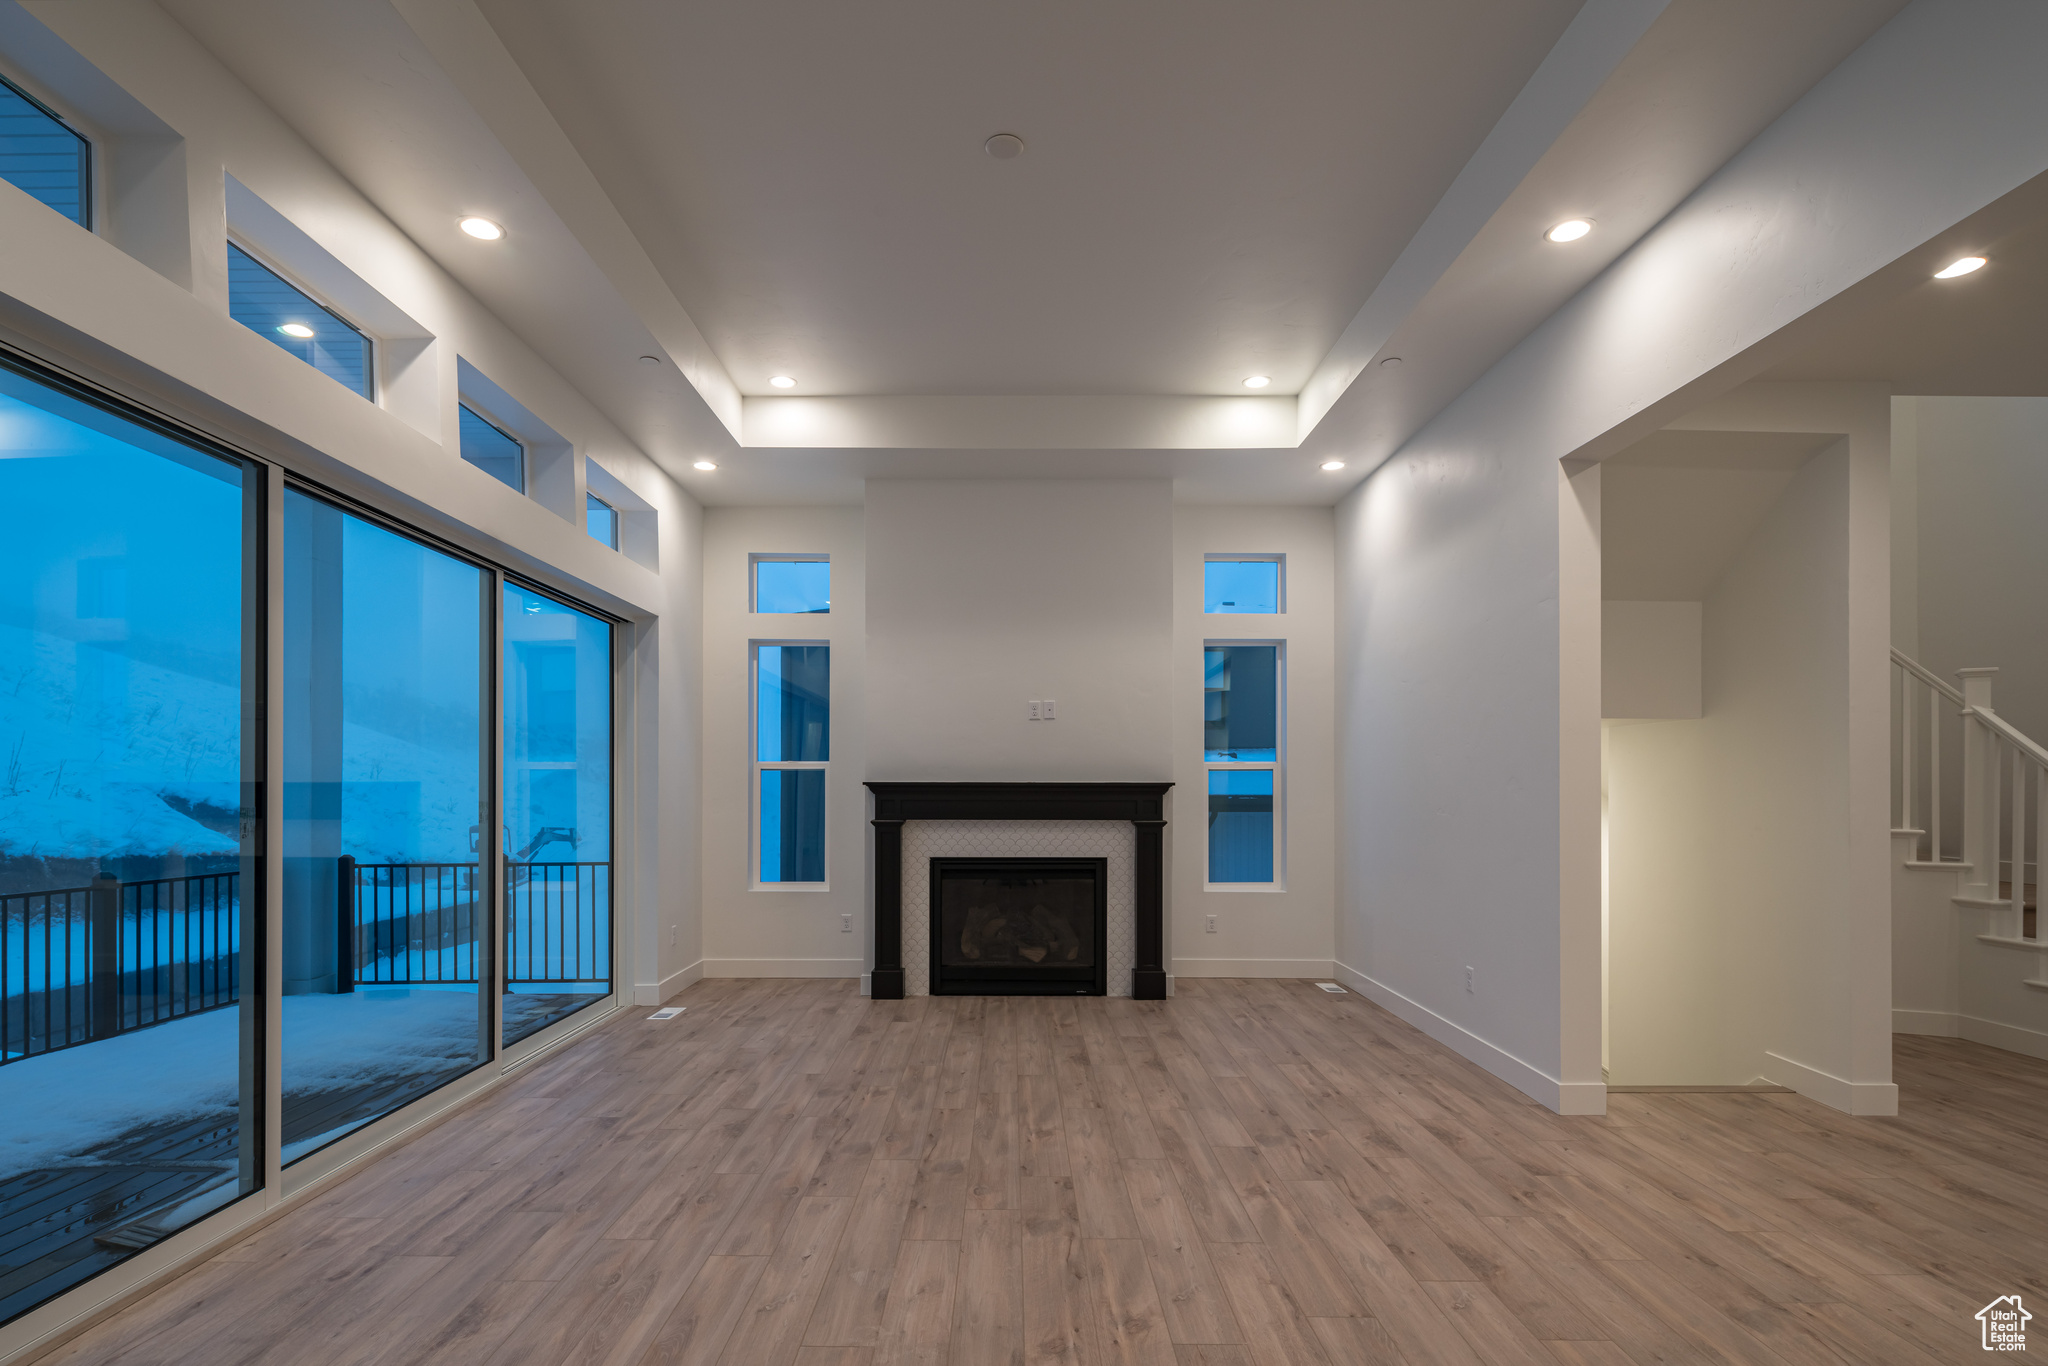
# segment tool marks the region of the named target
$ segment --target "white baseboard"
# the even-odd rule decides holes
[[[1333,971],[1333,961],[1324,959],[1194,958],[1178,957],[1173,960],[1173,974],[1193,978],[1327,978]]]
[[[1958,1016],[1959,1034],[1965,1040],[1988,1045],[2039,1059],[2048,1060],[2048,1033],[1969,1016]]]
[[[863,997],[872,998],[872,972],[863,971],[860,976],[859,994]]]
[[[1852,1082],[1767,1050],[1763,1076],[1772,1083],[1790,1088],[1801,1094],[1849,1114],[1863,1116],[1890,1116],[1898,1114],[1898,1087],[1892,1082]]]
[[[1946,1037],[1961,1037],[1959,1018],[1956,1012],[1894,1008],[1892,1012],[1892,1029],[1894,1033]]]
[[[660,1006],[678,992],[705,976],[703,960],[699,960],[663,978],[657,983],[642,983],[634,985],[632,997],[633,1004],[637,1006]]]
[[[1606,1087],[1604,1082],[1564,1083],[1413,1000],[1339,961],[1332,964],[1335,979],[1370,999],[1416,1028],[1561,1115],[1602,1115],[1606,1113]]]
[[[761,959],[706,959],[702,960],[702,976],[709,978],[861,978],[867,969],[864,958],[838,959],[779,958]]]

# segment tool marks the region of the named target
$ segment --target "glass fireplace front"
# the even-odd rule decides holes
[[[995,995],[1006,994],[1106,995],[1107,860],[1100,858],[935,858],[931,860],[931,990],[933,994]]]

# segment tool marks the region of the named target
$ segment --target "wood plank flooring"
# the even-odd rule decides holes
[[[56,1351],[52,1363],[495,1366],[885,1366],[1263,1366],[1267,1363],[1608,1366],[1630,1363],[1930,1363],[1980,1359],[1974,1311],[2003,1293],[2048,1300],[2048,1064],[1955,1040],[1898,1039],[1902,1116],[1856,1120],[1786,1094],[1619,1094],[1602,1120],[1555,1117],[1356,995],[1331,997],[1300,981],[1182,981],[1173,1001],[956,997],[869,1003],[846,981],[701,982],[680,997],[684,1018],[652,1024],[635,1008],[445,1123]]]

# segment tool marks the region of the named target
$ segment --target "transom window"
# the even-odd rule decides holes
[[[1211,555],[1206,557],[1204,567],[1204,612],[1210,614],[1273,614],[1283,611],[1283,559],[1279,556],[1231,555]]]
[[[588,534],[613,550],[618,548],[618,513],[612,505],[596,495],[586,493],[586,518]]]
[[[1207,881],[1212,884],[1276,884],[1279,861],[1281,774],[1281,646],[1271,643],[1210,643],[1204,647],[1204,760],[1207,773]]]
[[[0,79],[0,177],[81,226],[90,227],[91,145],[52,111],[10,83]]]
[[[821,614],[830,612],[830,565],[828,557],[816,555],[758,555],[751,556],[753,609],[757,613],[784,614]]]
[[[826,781],[829,758],[830,648],[823,643],[763,643],[753,646],[755,716],[754,773],[758,881],[762,884],[822,884],[826,881],[825,834]]]
[[[459,405],[459,431],[460,453],[463,460],[484,471],[516,491],[524,492],[524,445],[518,440],[465,403]]]
[[[365,398],[374,400],[370,338],[232,242],[228,244],[230,317]]]

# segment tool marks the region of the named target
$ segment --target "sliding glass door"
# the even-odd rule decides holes
[[[490,1058],[490,965],[487,776],[490,573],[300,491],[286,491],[283,518],[284,866],[282,1009],[282,1160],[288,1165],[461,1075]]]
[[[526,586],[507,582],[503,591],[505,950],[504,1038],[507,1046],[611,993],[612,833],[612,627],[603,620]]]
[[[0,366],[0,918],[0,1320],[12,1318],[258,1187],[263,1166],[256,973],[261,890],[256,833],[262,616],[256,595],[262,479],[254,463],[214,455],[27,372]]]
[[[277,472],[0,353],[0,1324],[17,1318],[264,1185],[266,1171],[303,1162],[285,1190],[320,1174],[316,1153],[476,1070],[613,992],[613,623],[330,496],[286,484]]]

